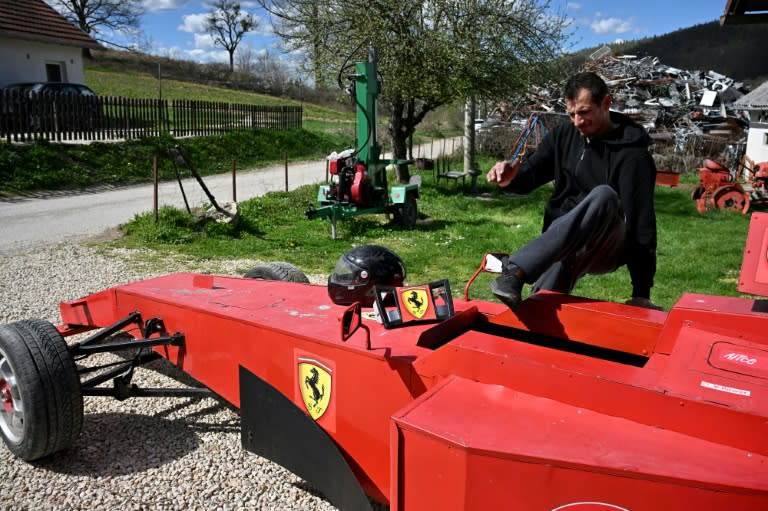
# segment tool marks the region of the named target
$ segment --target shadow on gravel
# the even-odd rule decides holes
[[[86,475],[90,477],[109,477],[135,474],[173,462],[196,450],[201,446],[200,433],[212,432],[220,434],[240,431],[239,419],[215,423],[205,421],[205,416],[217,413],[223,408],[218,403],[200,410],[194,410],[180,418],[166,419],[162,415],[173,414],[178,416],[179,411],[200,400],[194,399],[179,403],[171,410],[165,410],[153,416],[122,413],[107,413],[85,414],[83,429],[74,447],[53,457],[32,463],[39,468],[67,475]]]

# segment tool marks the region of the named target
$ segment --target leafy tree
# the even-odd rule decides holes
[[[558,69],[561,44],[567,39],[565,18],[552,11],[548,0],[376,0],[362,2],[358,0],[262,0],[262,5],[273,15],[275,32],[290,51],[303,52],[312,70],[317,87],[327,82],[343,66],[340,61],[365,60],[368,45],[377,49],[378,68],[383,80],[380,99],[389,111],[388,131],[396,158],[407,158],[407,141],[428,112],[459,99],[477,98],[498,99],[522,92],[530,83],[549,81]],[[407,170],[400,169],[399,180],[408,180]]]
[[[113,42],[100,38],[100,34],[106,31],[115,31],[127,34],[136,33],[140,26],[140,19],[145,11],[142,0],[46,0],[50,5],[82,30],[98,41],[120,46]]]
[[[224,47],[229,54],[229,61],[230,71],[234,71],[234,53],[243,37],[248,32],[257,28],[258,20],[251,15],[242,11],[239,3],[232,0],[213,0],[212,5],[212,10],[208,15],[206,20],[209,34],[213,37],[215,44]]]

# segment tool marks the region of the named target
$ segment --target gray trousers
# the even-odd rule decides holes
[[[609,185],[601,185],[593,189],[574,209],[552,222],[548,229],[508,259],[525,272],[526,283],[534,283],[532,291],[547,290],[568,293],[572,290],[578,279],[587,274],[599,274],[612,272],[622,264],[626,232],[626,225],[617,193]]]

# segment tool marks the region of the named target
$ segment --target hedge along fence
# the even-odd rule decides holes
[[[26,94],[16,91],[0,90],[0,135],[9,142],[21,142],[42,139],[60,141],[83,140],[97,140],[101,141],[135,139],[167,133],[177,137],[188,136],[205,136],[227,132],[259,129],[282,130],[302,127],[303,111],[302,106],[274,106],[220,103],[207,101],[185,100],[135,99],[106,96],[83,96],[67,94]]]

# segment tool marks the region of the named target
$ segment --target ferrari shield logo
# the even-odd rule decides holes
[[[302,399],[308,413],[314,420],[318,420],[326,411],[330,402],[332,389],[332,382],[331,369],[316,360],[305,358],[300,358],[298,366],[298,380]]]
[[[424,288],[411,288],[410,289],[406,289],[401,292],[401,302],[410,315],[417,319],[422,319],[428,310],[429,300],[428,294]]]

